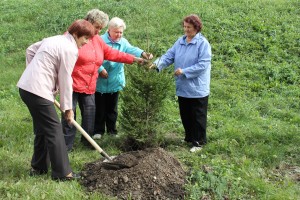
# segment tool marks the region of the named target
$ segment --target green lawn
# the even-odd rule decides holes
[[[112,17],[117,16],[124,19],[127,25],[125,37],[133,44],[150,51],[157,57],[164,53],[183,34],[181,22],[184,16],[195,12],[202,18],[204,25],[203,33],[211,43],[213,51],[211,93],[209,101],[208,128],[208,143],[202,151],[192,155],[188,148],[180,144],[180,140],[183,136],[183,128],[180,121],[176,99],[172,95],[163,109],[166,119],[163,125],[168,143],[165,149],[173,153],[189,172],[186,185],[187,199],[197,200],[202,199],[299,199],[300,195],[299,177],[300,173],[300,129],[300,91],[299,87],[300,63],[300,1],[296,0],[142,0],[113,0],[103,1],[89,0],[41,1],[29,0],[1,0],[0,5],[0,127],[0,199],[111,199],[95,193],[89,193],[77,182],[58,183],[51,180],[50,175],[39,177],[28,177],[33,146],[33,138],[31,117],[25,105],[20,100],[16,84],[25,67],[25,50],[29,45],[46,37],[63,33],[71,22],[78,18],[84,17],[88,10],[95,8],[102,10]],[[85,163],[97,160],[101,156],[95,151],[87,151],[79,145],[70,155],[71,165],[75,171],[80,171]],[[99,145],[109,154],[113,155],[121,151],[116,147],[122,142],[115,138],[104,138]],[[171,140],[171,135],[178,139]]]

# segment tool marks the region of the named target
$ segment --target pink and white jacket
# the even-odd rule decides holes
[[[18,82],[17,87],[53,102],[55,98],[55,94],[59,88],[60,96],[60,103],[62,111],[72,109],[72,79],[71,75],[76,61],[78,57],[78,48],[75,39],[68,33],[64,35],[59,35],[43,39],[42,41],[35,43],[27,48],[26,53],[26,68]]]

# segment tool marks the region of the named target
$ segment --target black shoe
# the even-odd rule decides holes
[[[29,176],[35,176],[47,174],[47,170],[39,170],[32,168],[31,168],[29,172]]]
[[[192,146],[197,147],[201,147],[205,145],[206,143],[207,142],[197,141],[192,141]]]
[[[68,177],[67,176],[65,177],[52,177],[52,180],[59,181],[66,181],[79,180],[81,178],[80,174],[79,174],[72,172],[72,176]]]
[[[200,147],[202,146],[198,143],[200,142],[195,141],[192,142],[193,147]]]

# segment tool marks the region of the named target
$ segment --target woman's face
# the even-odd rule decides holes
[[[197,33],[197,31],[194,27],[193,24],[192,24],[185,22],[184,21],[183,27],[185,35],[189,38],[193,38]]]
[[[95,35],[98,35],[100,31],[101,31],[103,27],[102,24],[98,23],[99,22],[95,22],[91,25],[93,25],[95,29]]]
[[[118,28],[109,28],[108,32],[110,36],[113,41],[118,41],[122,38],[123,34],[123,32],[124,28],[122,27]]]
[[[89,39],[89,38],[90,37],[86,36],[77,37],[75,34],[74,38],[76,42],[78,49],[82,47],[84,45],[88,43]]]

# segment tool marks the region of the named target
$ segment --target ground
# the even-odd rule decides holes
[[[275,170],[272,171],[272,177],[278,180],[281,180],[286,179],[286,178],[299,183],[300,181],[300,167],[298,166],[291,165],[284,162],[283,162],[278,166],[277,166]]]
[[[127,152],[119,155],[111,161],[107,162],[103,159],[90,163],[86,164],[82,172],[83,179],[82,179],[81,184],[85,186],[89,192],[96,192],[98,191],[109,196],[117,197],[117,199],[148,200],[179,200],[184,199],[184,186],[186,173],[179,162],[168,152],[161,148],[150,148],[144,150]]]

